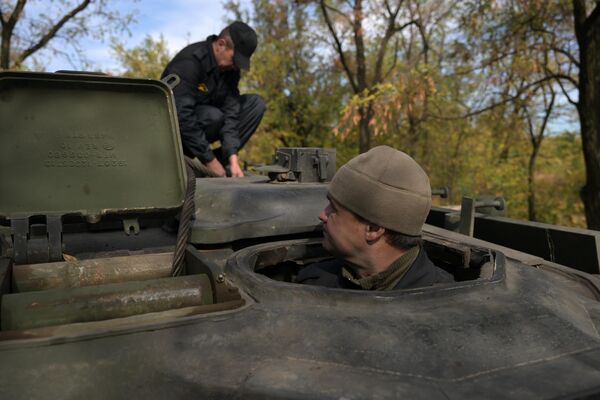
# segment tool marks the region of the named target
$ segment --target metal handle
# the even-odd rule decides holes
[[[181,81],[180,77],[176,74],[172,73],[162,78],[161,81],[169,86],[169,87],[172,91]]]
[[[449,192],[449,188],[446,186],[444,186],[444,187],[436,189],[432,189],[432,193],[431,191],[432,196],[439,196],[442,198],[448,198]]]
[[[493,207],[497,210],[501,211],[505,209],[506,205],[506,203],[503,197],[497,197],[493,200],[477,200],[475,203],[475,208],[488,207]]]

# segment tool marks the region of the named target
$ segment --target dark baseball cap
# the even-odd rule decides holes
[[[245,23],[240,21],[235,21],[227,27],[229,33],[234,45],[234,63],[239,68],[248,70],[250,67],[250,58],[257,46],[257,36],[255,31]]]

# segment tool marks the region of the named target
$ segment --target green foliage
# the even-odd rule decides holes
[[[579,188],[583,187],[585,180],[584,162],[581,153],[581,139],[578,134],[566,133],[561,135],[547,138],[542,146],[539,163],[538,172],[536,176],[537,184],[537,194],[540,200],[539,207],[540,221],[555,224],[580,227],[585,227],[586,223],[583,204],[579,196]]]
[[[260,40],[251,71],[243,79],[243,89],[261,94],[268,101],[268,110],[261,126],[242,156],[254,161],[267,162],[277,146],[315,146],[336,147],[338,167],[357,154],[360,113],[371,107],[374,116],[369,121],[371,145],[386,144],[404,151],[414,157],[428,172],[433,187],[449,186],[452,194],[448,200],[434,200],[439,205],[459,204],[463,195],[485,195],[502,196],[507,200],[509,217],[524,219],[528,218],[528,170],[532,146],[524,110],[532,117],[540,114],[544,91],[521,89],[529,82],[543,77],[544,68],[565,66],[564,55],[546,53],[554,43],[571,45],[572,39],[562,31],[555,38],[543,31],[535,35],[526,34],[531,26],[560,23],[551,16],[569,16],[564,1],[548,4],[542,1],[506,9],[494,1],[479,1],[444,4],[433,1],[409,1],[403,6],[402,15],[419,20],[421,31],[414,26],[392,39],[393,45],[382,59],[383,79],[359,92],[354,91],[339,60],[331,50],[331,37],[313,2],[298,2],[254,0],[249,9],[241,9],[239,3],[229,1],[226,6],[236,18],[244,18],[257,30]],[[536,216],[539,222],[584,226],[583,207],[578,195],[585,178],[580,139],[575,133],[546,136],[540,147],[534,178],[536,194]],[[363,37],[367,64],[376,58],[386,21],[374,1],[365,1],[365,9],[370,11],[369,28]],[[357,67],[356,48],[351,45],[344,48],[347,65],[352,71]],[[341,24],[342,14],[333,12],[333,23]],[[369,66],[366,78],[372,80],[373,69]]]
[[[168,45],[162,35],[156,40],[147,35],[139,46],[127,49],[117,38],[112,38],[111,49],[124,71],[119,74],[126,77],[135,77],[142,78],[159,79],[165,67],[173,56],[168,50]]]
[[[451,189],[449,200],[434,199],[434,204],[446,206],[459,204],[462,196],[479,196],[483,195],[502,196],[507,201],[509,218],[528,219],[527,186],[528,159],[531,149],[524,133],[513,142],[504,158],[500,158],[497,135],[492,125],[486,128],[482,122],[477,129],[468,127],[464,131],[447,130],[442,137],[434,135],[440,141],[430,143],[430,163],[424,166],[430,177],[433,188],[447,186]],[[568,133],[547,137],[542,144],[535,176],[537,205],[537,221],[570,226],[585,227],[583,204],[579,196],[579,190],[585,181],[580,139],[577,135]]]
[[[332,46],[335,42],[316,1],[254,0],[247,2],[228,0],[224,5],[233,19],[246,20],[259,34],[259,46],[252,58],[252,69],[243,75],[240,91],[260,94],[269,106],[258,131],[239,156],[254,163],[268,163],[275,148],[285,146],[335,147],[339,167],[358,153],[360,123],[367,110],[370,145],[386,144],[411,154],[428,172],[433,187],[449,186],[452,194],[448,200],[433,200],[439,205],[457,205],[463,195],[501,195],[507,200],[509,217],[524,219],[528,218],[528,171],[532,145],[529,133],[539,127],[539,116],[549,89],[572,94],[576,91],[578,48],[573,29],[573,1],[468,0],[464,1],[405,0],[397,14],[377,0],[361,0],[363,14],[353,12],[353,1],[327,0],[332,24],[342,45],[346,69]],[[13,47],[0,53],[0,61],[12,69],[43,69],[51,55],[75,54],[79,65],[87,65],[79,41],[86,36],[99,39],[125,30],[133,15],[120,15],[108,0],[93,1],[45,40],[58,18],[77,5],[73,0],[50,0],[46,13],[24,12],[12,31],[2,39]],[[578,192],[585,183],[585,168],[581,152],[582,142],[578,132],[546,136],[541,143],[535,171],[536,218],[543,222],[585,227],[584,209]],[[146,36],[140,44],[128,49],[119,39],[112,39],[111,48],[121,67],[116,73],[126,76],[158,79],[171,57],[165,38]],[[563,97],[553,111],[556,115],[576,112]],[[397,32],[386,42],[382,40],[393,16]],[[14,7],[15,1],[2,1],[0,8],[5,18]],[[543,87],[535,82],[545,79],[552,72],[556,77]],[[354,18],[360,19],[364,29],[352,32]],[[364,47],[359,52],[355,34],[360,34]],[[29,10],[34,1],[28,2],[25,11]],[[595,2],[587,1],[590,10]],[[364,66],[363,76],[357,71]]]
[[[253,56],[251,70],[242,78],[241,91],[259,94],[266,100],[268,107],[259,129],[242,152],[241,157],[257,162],[269,162],[274,149],[279,146],[326,146],[335,122],[343,88],[336,67],[324,61],[317,51],[318,44],[312,32],[314,28],[314,21],[306,5],[295,2],[253,0],[253,11],[249,24],[257,31],[259,38],[258,48]],[[238,18],[245,14],[235,2],[229,2],[226,6]]]
[[[422,32],[411,28],[395,38],[394,49],[383,58],[384,79],[360,92],[354,92],[338,59],[325,49],[332,43],[326,25],[313,17],[319,10],[297,2],[254,0],[251,10],[240,10],[239,5],[231,2],[228,7],[237,16],[251,16],[260,38],[259,52],[253,58],[253,70],[244,78],[245,87],[264,96],[270,106],[258,134],[252,139],[247,155],[267,162],[276,146],[327,146],[337,148],[338,167],[357,154],[360,113],[372,106],[373,117],[368,124],[373,135],[371,145],[386,144],[404,151],[414,157],[428,172],[433,187],[449,186],[452,194],[448,200],[434,200],[439,205],[459,204],[463,195],[478,196],[483,195],[502,196],[507,200],[509,217],[528,219],[528,182],[529,160],[533,149],[529,128],[538,129],[543,98],[548,92],[535,87],[523,91],[524,85],[541,78],[546,68],[565,66],[565,56],[556,52],[548,56],[548,50],[555,44],[570,46],[573,40],[561,30],[555,37],[543,30],[533,35],[527,33],[531,27],[562,23],[553,16],[568,17],[569,10],[564,1],[549,4],[545,1],[505,8],[493,1],[477,1],[446,5],[435,2],[407,2],[402,12],[420,21]],[[583,206],[578,194],[586,178],[578,135],[566,133],[547,137],[541,143],[534,176],[537,221],[584,227]],[[371,13],[371,29],[364,36],[366,58],[371,61],[375,58],[385,21],[382,14]],[[348,46],[344,53],[350,69],[356,68],[356,48]],[[365,9],[374,10],[375,2],[366,1]],[[528,126],[526,114],[534,125]]]

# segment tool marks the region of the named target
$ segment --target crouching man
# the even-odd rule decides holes
[[[191,167],[202,176],[207,175],[241,177],[245,176],[238,162],[238,152],[258,128],[266,108],[265,102],[257,94],[248,94],[240,95],[238,87],[242,70],[248,70],[250,66],[250,59],[258,44],[256,32],[248,25],[240,21],[236,21],[224,29],[218,36],[212,35],[204,41],[191,44],[179,52],[167,66],[162,75],[163,78],[171,74],[177,74],[181,79],[181,83],[173,89],[177,111],[183,150]],[[209,144],[219,142],[222,147],[212,150]]]
[[[387,146],[379,146],[352,159],[338,171],[331,182],[328,195],[329,203],[319,216],[323,224],[323,247],[334,256],[336,260],[313,264],[300,271],[295,282],[326,287],[371,290],[388,290],[421,287],[440,283],[453,281],[452,276],[432,263],[423,248],[421,236],[422,228],[431,207],[431,190],[428,177],[421,167],[408,155]]]

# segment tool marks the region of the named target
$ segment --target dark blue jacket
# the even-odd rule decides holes
[[[221,142],[223,158],[227,159],[231,154],[236,154],[240,146],[239,134],[238,130],[240,106],[238,85],[240,78],[239,70],[220,72],[212,50],[212,42],[218,38],[214,35],[208,37],[206,41],[194,43],[180,51],[167,66],[162,77],[175,72],[181,79],[181,83],[173,90],[178,114],[179,126],[183,144],[184,153],[191,157],[198,157],[202,162],[206,163],[214,158],[204,131],[201,127],[196,116],[196,106],[201,105],[208,105],[216,107],[222,111],[224,116],[224,123],[221,132],[223,138]]]
[[[342,269],[345,264],[344,261],[338,259],[312,264],[302,269],[296,277],[296,283],[307,284],[325,287],[335,288],[358,289],[362,289],[342,275]],[[434,265],[422,248],[418,256],[409,269],[398,283],[393,289],[403,289],[423,287],[439,283],[454,282],[453,276],[442,269]]]

